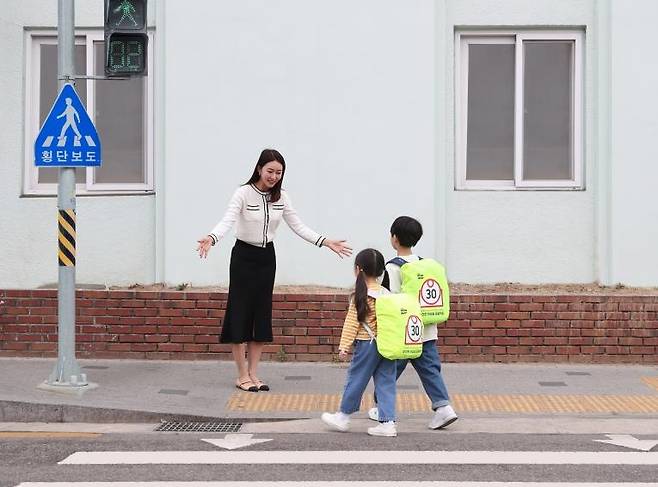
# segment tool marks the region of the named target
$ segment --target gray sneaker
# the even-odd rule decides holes
[[[374,407],[369,409],[368,411],[368,415],[369,419],[375,421],[379,421],[379,416],[378,407],[376,406]]]
[[[443,428],[447,426],[456,421],[458,417],[454,410],[450,405],[448,405],[437,408],[433,417],[428,426],[428,428],[434,430]]]

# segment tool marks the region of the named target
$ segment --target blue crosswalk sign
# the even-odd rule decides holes
[[[72,84],[67,83],[63,86],[48,115],[36,139],[35,146],[35,167],[78,167],[101,166],[101,145],[99,136],[94,126]]]

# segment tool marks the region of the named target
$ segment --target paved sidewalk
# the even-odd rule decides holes
[[[254,421],[287,418],[317,418],[320,411],[336,409],[342,389],[347,365],[336,363],[263,363],[258,374],[271,385],[271,392],[244,393],[234,387],[235,371],[232,362],[205,362],[106,360],[79,360],[82,369],[98,387],[79,395],[49,392],[36,388],[46,379],[56,363],[55,359],[0,358],[0,422],[27,421],[59,422],[150,422],[173,417],[238,418]],[[652,420],[658,427],[658,366],[559,364],[451,364],[444,364],[444,375],[455,406],[461,416],[527,418],[566,415],[618,420],[622,418]],[[414,370],[409,366],[398,383],[398,407],[401,418],[428,418],[430,414],[426,397]],[[364,399],[364,407],[369,405],[371,399],[368,393]]]

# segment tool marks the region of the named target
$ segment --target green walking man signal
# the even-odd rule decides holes
[[[105,75],[110,76],[147,76],[147,53],[148,49],[147,20],[147,0],[104,0],[105,52]]]
[[[125,19],[132,22],[134,26],[138,25],[132,14],[136,12],[135,8],[129,0],[123,0],[121,4],[113,11],[116,12],[120,10],[122,14],[121,18],[117,24],[120,27]]]

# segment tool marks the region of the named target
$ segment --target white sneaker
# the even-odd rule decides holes
[[[335,413],[331,414],[326,412],[321,415],[321,419],[330,429],[343,432],[348,431],[350,423],[350,416],[339,411]]]
[[[440,407],[436,410],[434,415],[428,426],[428,428],[433,430],[443,428],[447,426],[456,421],[458,417],[453,408],[449,404],[444,406]]]
[[[374,427],[368,428],[367,433],[372,436],[393,437],[397,437],[397,431],[396,426],[394,421],[389,421],[387,422],[379,423],[379,425]]]
[[[368,415],[369,419],[375,421],[379,421],[379,411],[377,406],[373,407],[368,410]]]

